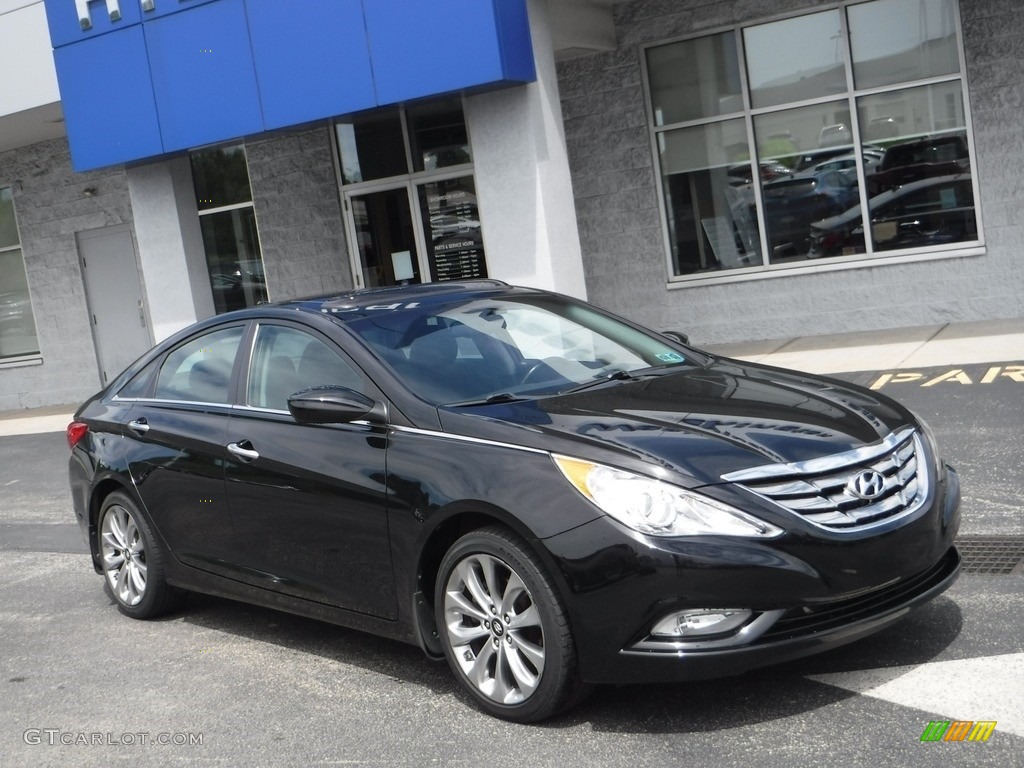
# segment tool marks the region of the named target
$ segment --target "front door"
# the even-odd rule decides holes
[[[145,313],[132,233],[126,224],[101,229],[79,232],[76,236],[91,325],[100,371],[101,382],[105,385],[153,345]]]
[[[309,600],[380,617],[395,619],[397,609],[388,535],[385,464],[388,427],[362,421],[350,424],[318,425],[297,423],[288,412],[288,395],[316,386],[343,386],[377,396],[368,381],[327,340],[303,328],[287,324],[259,324],[244,393],[244,406],[233,410],[228,427],[225,478],[236,543],[237,580]]]

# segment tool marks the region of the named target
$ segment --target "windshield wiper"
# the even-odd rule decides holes
[[[516,402],[533,399],[535,398],[523,396],[519,396],[506,392],[502,392],[491,395],[486,398],[462,401],[448,404],[451,407],[465,407]]]
[[[659,376],[667,372],[671,369],[691,365],[684,362],[672,362],[631,371],[623,370],[616,370],[599,378],[576,385],[560,391],[559,395],[576,393],[582,391],[618,380],[637,380]]]
[[[559,395],[575,393],[618,380],[630,380],[635,378],[632,374],[624,370],[618,370],[597,378],[559,391]]]

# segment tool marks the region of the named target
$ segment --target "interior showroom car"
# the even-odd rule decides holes
[[[232,598],[417,644],[430,659],[446,660],[466,696],[491,715],[519,722],[539,721],[569,709],[596,684],[661,683],[729,675],[837,647],[886,628],[951,585],[958,575],[959,485],[956,472],[941,460],[928,427],[910,411],[880,393],[832,379],[716,357],[573,298],[488,280],[383,288],[253,307],[204,320],[159,343],[79,408],[67,430],[74,509],[97,572],[122,613],[141,620],[179,610],[189,590]]]

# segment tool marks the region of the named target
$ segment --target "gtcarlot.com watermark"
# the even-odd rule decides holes
[[[148,732],[101,732],[67,731],[55,728],[31,728],[24,731],[23,738],[25,744],[32,746],[201,746],[204,741],[204,734],[200,732],[162,732],[158,733]]]

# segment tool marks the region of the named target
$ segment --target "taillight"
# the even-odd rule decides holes
[[[70,449],[74,449],[79,442],[84,438],[88,431],[88,426],[84,423],[73,421],[68,426],[66,430],[66,437]]]

